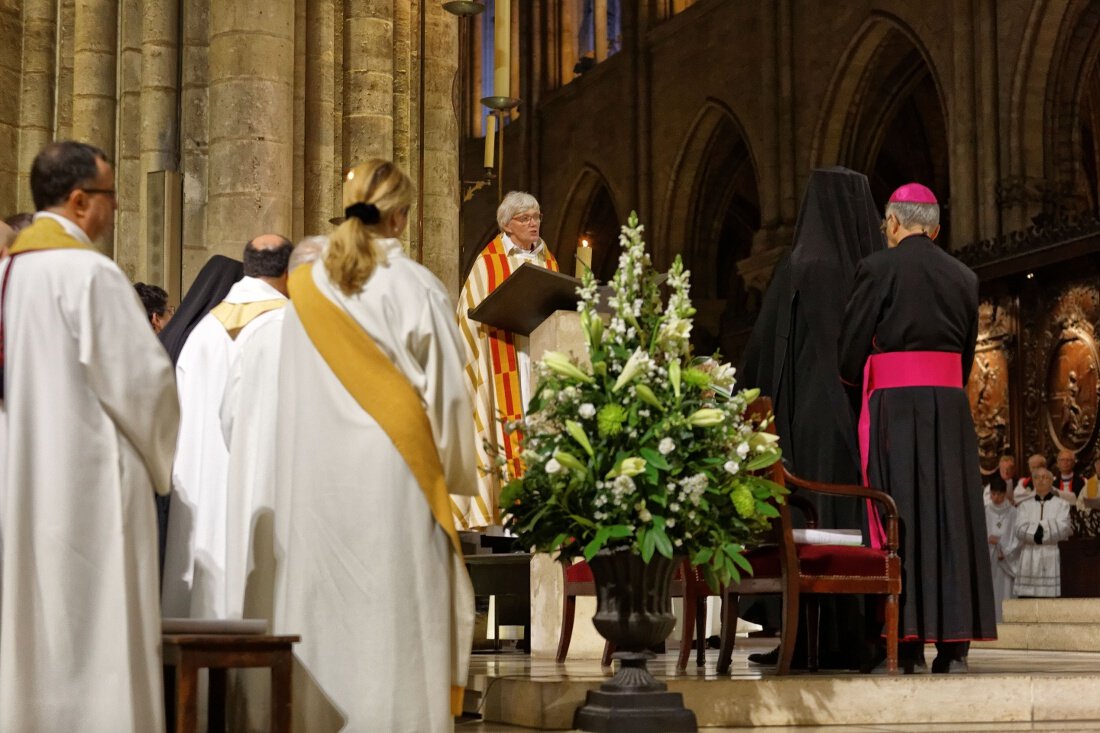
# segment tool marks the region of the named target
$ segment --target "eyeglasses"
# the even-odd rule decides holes
[[[513,220],[523,224],[528,224],[532,222],[541,223],[543,217],[540,212],[535,214],[524,214],[513,217]]]
[[[98,194],[105,195],[115,199],[118,192],[114,189],[81,188],[80,190],[87,194],[93,195]]]

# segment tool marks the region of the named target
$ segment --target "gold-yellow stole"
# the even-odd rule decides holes
[[[285,307],[287,300],[279,298],[245,303],[231,303],[224,301],[213,308],[210,312],[223,326],[231,338],[235,340],[243,328],[255,318],[265,313]]]
[[[364,330],[346,311],[323,294],[314,281],[311,267],[299,267],[289,277],[289,288],[294,308],[310,340],[334,374],[360,407],[376,421],[393,443],[415,477],[436,521],[449,537],[460,567],[464,567],[460,541],[451,516],[449,496],[429,419],[418,394],[410,383]],[[454,715],[462,713],[463,687],[451,685],[451,707]]]
[[[4,399],[6,392],[4,375],[7,353],[5,333],[6,309],[6,292],[11,274],[14,268],[16,256],[31,252],[64,249],[72,249],[95,250],[69,234],[59,222],[49,218],[42,218],[36,220],[19,234],[14,244],[9,250],[9,262],[0,285],[0,399]]]

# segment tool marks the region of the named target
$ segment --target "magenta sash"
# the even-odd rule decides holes
[[[962,388],[962,373],[961,354],[954,352],[922,351],[874,353],[866,361],[864,372],[861,413],[858,428],[863,486],[869,486],[867,471],[869,458],[871,421],[869,407],[871,395],[877,390],[910,387],[939,387]],[[869,531],[872,547],[879,548],[885,546],[886,537],[884,527],[871,499],[867,499]]]

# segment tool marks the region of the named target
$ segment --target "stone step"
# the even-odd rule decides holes
[[[1021,623],[1005,622],[998,625],[998,639],[993,642],[976,642],[975,647],[998,649],[1012,649],[1062,651],[1100,652],[1100,625],[1093,623],[1035,622]]]
[[[840,726],[842,731],[852,726],[981,723],[996,725],[1054,723],[1064,726],[1073,721],[1100,720],[1100,678],[1095,661],[1079,661],[1092,655],[1059,655],[1035,665],[1036,671],[992,671],[1015,666],[1001,661],[1019,653],[986,649],[971,652],[971,669],[987,665],[992,673],[961,675],[923,675],[890,677],[882,675],[803,675],[716,679],[712,676],[666,677],[669,691],[683,693],[685,705],[695,712],[700,727],[813,726]],[[542,730],[570,729],[576,708],[584,702],[587,691],[596,689],[604,678],[583,676],[573,677],[497,677],[489,679],[482,710],[485,721]],[[1026,659],[1021,666],[1033,667]]]
[[[1089,623],[1100,624],[1100,598],[1051,598],[1047,599],[1008,599],[1003,602],[1003,620],[1008,623]]]

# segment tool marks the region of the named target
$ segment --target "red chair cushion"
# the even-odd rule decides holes
[[[565,574],[566,582],[571,583],[587,582],[590,583],[595,581],[590,567],[587,562],[582,561],[566,567]]]
[[[886,551],[859,546],[797,544],[796,549],[802,574],[806,576],[835,576],[886,577],[887,573]],[[774,546],[754,549],[745,554],[754,571],[752,577],[759,578],[779,577],[780,573],[778,549]]]

